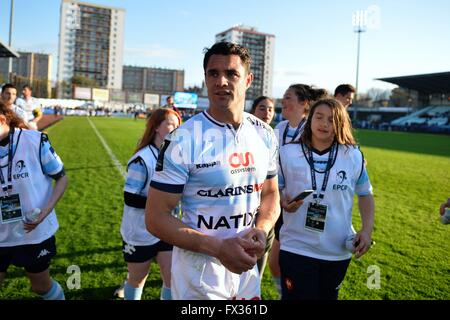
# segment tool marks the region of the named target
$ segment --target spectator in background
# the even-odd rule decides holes
[[[38,130],[38,122],[43,116],[40,106],[36,98],[32,97],[32,88],[28,85],[24,85],[22,89],[22,96],[16,100],[16,104],[20,107],[26,112],[28,119],[28,124],[29,128],[34,130]]]
[[[166,105],[163,107],[171,109],[178,113],[179,116],[182,117],[182,115],[179,109],[175,106],[173,97],[171,95],[166,98]]]
[[[273,99],[266,96],[261,96],[254,100],[250,113],[254,115],[258,118],[262,120],[266,123],[270,125],[273,119],[275,113],[274,112],[274,103]]]
[[[27,126],[28,129],[28,118],[27,114],[23,109],[18,106],[14,104],[16,100],[17,96],[17,89],[13,84],[7,83],[2,86],[1,99],[4,104],[22,119]]]
[[[341,102],[342,105],[346,108],[347,108],[352,104],[356,90],[352,85],[348,84],[342,84],[338,86],[337,86],[335,90],[334,96],[337,100]]]

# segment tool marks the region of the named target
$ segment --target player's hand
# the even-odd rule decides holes
[[[253,228],[242,238],[252,241],[253,245],[254,245],[252,248],[246,249],[246,252],[251,255],[255,255],[258,259],[262,257],[263,256],[265,252],[266,242],[266,237],[267,239],[266,233],[261,229],[257,228]]]
[[[26,232],[27,233],[28,233],[35,229],[47,216],[50,212],[50,211],[43,209],[42,208],[41,212],[35,222],[24,222],[24,228]]]
[[[372,244],[371,234],[367,232],[363,231],[361,231],[356,234],[354,241],[354,243],[355,249],[354,247],[353,253],[355,254],[355,258],[359,258],[367,252],[370,248]]]
[[[222,244],[219,250],[217,257],[224,266],[229,270],[234,273],[240,274],[249,270],[253,268],[256,263],[257,259],[256,255],[249,254],[246,250],[252,250],[255,246],[252,240],[245,239],[240,237],[235,237],[222,240]]]

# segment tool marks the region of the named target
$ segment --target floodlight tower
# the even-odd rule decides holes
[[[355,96],[355,101],[359,100],[358,99],[359,68],[360,56],[360,45],[361,33],[365,32],[367,28],[368,20],[368,14],[366,10],[359,10],[354,12],[352,16],[352,22],[355,34],[357,32],[357,53],[356,76],[356,80],[355,87],[356,91]],[[353,107],[354,111],[353,117],[356,122],[357,108],[356,103]]]
[[[14,4],[14,0],[11,0],[10,13],[10,18],[9,33],[9,37],[8,44],[9,48],[12,48],[12,38],[13,22]],[[12,82],[12,58],[11,56],[8,60],[8,81],[11,82]]]

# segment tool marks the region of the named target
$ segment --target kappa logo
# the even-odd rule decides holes
[[[43,251],[42,249],[37,257],[38,259],[43,257],[51,253],[49,252],[51,251],[46,250],[48,249],[43,249]]]
[[[136,250],[134,246],[129,244],[126,244],[124,247],[123,252],[127,254],[132,255]]]
[[[215,161],[213,162],[200,164],[196,164],[196,169],[210,168],[216,166],[220,166],[221,164],[221,162],[219,161]]]

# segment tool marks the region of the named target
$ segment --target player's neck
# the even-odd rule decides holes
[[[327,149],[331,147],[333,143],[333,139],[319,139],[315,137],[313,134],[311,141],[311,146],[315,149],[319,151],[322,151]]]
[[[217,110],[217,108],[211,107],[207,110],[207,111],[209,115],[219,122],[223,123],[230,124],[236,129],[238,128],[242,121],[243,115],[243,110],[233,110],[229,109]]]
[[[154,139],[153,141],[153,145],[157,147],[159,149],[163,141],[163,139],[157,134],[156,134]]]
[[[300,116],[302,117],[297,117],[293,119],[289,119],[288,122],[289,122],[289,126],[293,128],[297,128],[298,126],[302,121],[305,117],[305,115]]]

